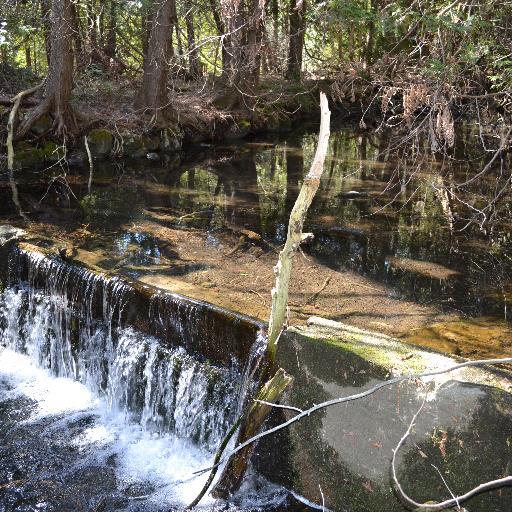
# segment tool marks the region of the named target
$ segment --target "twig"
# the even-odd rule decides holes
[[[91,193],[93,174],[93,160],[92,156],[88,142],[87,136],[85,134],[84,139],[85,147],[87,152],[89,163],[89,169],[88,190],[88,195],[92,194]]]
[[[353,395],[337,398],[320,403],[298,414],[294,417],[274,427],[264,431],[252,437],[239,445],[230,453],[220,460],[217,465],[219,465],[227,458],[241,450],[250,444],[262,438],[288,427],[294,423],[318,411],[334,405],[357,400],[371,395],[383,388],[405,381],[430,377],[452,372],[467,367],[473,367],[512,363],[512,357],[506,358],[482,360],[468,361],[454,365],[445,369],[435,370],[417,374],[409,374],[396,377],[380,383],[362,392]],[[201,474],[205,472],[210,471],[213,467],[210,467],[194,472],[194,474]]]
[[[320,294],[328,285],[331,279],[333,274],[330,274],[325,280],[321,287],[305,301],[304,305],[306,305],[310,304],[315,301]]]
[[[248,291],[258,296],[265,304],[267,303],[267,299],[264,297],[258,292],[252,289],[249,289]]]
[[[190,510],[194,508],[201,500],[204,496],[210,487],[216,475],[218,468],[218,464],[226,447],[238,428],[241,422],[242,416],[240,416],[228,432],[222,441],[215,455],[214,461],[214,465],[206,482],[200,492],[197,496],[184,510]]]
[[[396,472],[396,457],[399,450],[403,445],[410,434],[416,420],[423,408],[425,402],[424,400],[421,406],[413,417],[406,432],[402,437],[394,450],[391,464],[392,478],[395,489],[399,497],[407,506],[420,512],[425,511],[439,511],[457,506],[460,510],[460,503],[464,502],[477,494],[498,488],[512,485],[512,476],[508,476],[503,478],[490,481],[479,485],[469,491],[463,495],[458,496],[454,496],[450,499],[437,503],[418,503],[407,495],[404,491],[398,480]],[[444,483],[446,484],[441,474]]]

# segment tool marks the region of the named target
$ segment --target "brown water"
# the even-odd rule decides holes
[[[508,352],[511,338],[508,321],[508,302],[511,290],[510,192],[500,177],[500,167],[478,182],[458,190],[455,184],[463,182],[480,170],[483,164],[475,143],[477,134],[468,128],[460,131],[459,144],[450,160],[426,158],[423,145],[412,150],[411,145],[397,148],[398,142],[383,134],[361,134],[349,126],[332,131],[328,160],[319,190],[304,229],[316,235],[305,251],[335,271],[349,269],[389,286],[393,296],[418,302],[458,316],[458,321],[430,326],[410,334],[409,341],[451,352],[464,354]],[[172,249],[143,227],[147,219],[183,230],[199,229],[209,233],[207,240],[213,246],[220,243],[218,234],[233,227],[249,229],[263,236],[265,250],[278,249],[286,237],[286,222],[315,149],[316,135],[297,131],[282,138],[247,141],[228,146],[199,145],[178,157],[156,161],[117,161],[96,163],[92,194],[87,195],[87,167],[75,167],[39,172],[27,170],[17,176],[21,200],[32,219],[45,226],[50,237],[56,225],[72,230],[82,225],[88,236],[82,247],[92,251],[101,248],[109,257],[110,268],[129,266],[133,275],[140,269],[159,265],[173,257]],[[6,184],[1,190],[6,197],[0,211],[4,220],[12,219],[13,209]],[[189,273],[196,268],[184,263],[177,272]],[[48,176],[61,176],[65,170],[66,176],[55,179],[48,189]]]

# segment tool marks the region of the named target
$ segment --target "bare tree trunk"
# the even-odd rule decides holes
[[[105,50],[108,57],[112,59],[116,59],[117,47],[117,0],[111,0],[109,14],[107,31],[106,44]]]
[[[172,55],[171,35],[176,16],[175,4],[174,0],[154,0],[150,34],[147,53],[145,57],[143,83],[135,105],[150,112],[152,116],[152,121],[156,124],[165,124],[172,116],[172,110],[169,104],[167,88],[167,83],[169,71],[169,62]]]
[[[49,113],[53,118],[53,132],[60,137],[77,134],[78,126],[75,114],[70,103],[73,81],[73,60],[72,47],[73,27],[72,4],[71,0],[52,0],[51,20],[52,26],[50,63],[43,100],[20,127],[18,137],[25,135],[36,120]]]
[[[229,53],[227,49],[229,45],[229,40],[230,36],[226,34],[225,25],[223,20],[220,14],[218,4],[217,6],[216,0],[210,0],[210,5],[212,13],[214,19],[218,34],[221,39],[220,43],[221,47],[222,65],[222,75],[227,77],[229,66]]]
[[[189,62],[189,72],[192,78],[196,78],[200,77],[202,73],[201,64],[199,57],[199,51],[196,47],[193,17],[193,9],[191,1],[187,0],[185,3],[186,14],[185,19],[187,31],[188,56]]]
[[[43,27],[46,55],[47,62],[48,68],[50,67],[51,53],[51,0],[41,0],[41,15]]]
[[[284,324],[288,297],[289,280],[291,275],[293,257],[302,240],[302,230],[306,215],[320,184],[320,179],[323,172],[324,161],[327,153],[330,133],[330,113],[327,99],[324,93],[321,93],[321,122],[318,142],[314,160],[308,173],[305,177],[297,199],[290,215],[287,238],[285,245],[279,256],[279,260],[276,269],[276,284],[272,291],[272,309],[269,323],[268,340],[269,359],[274,362],[278,341]]]
[[[304,180],[298,197],[290,215],[287,239],[276,266],[276,279],[272,294],[272,307],[269,321],[268,340],[268,371],[272,372],[276,365],[276,353],[278,341],[284,328],[293,258],[303,238],[302,228],[309,208],[318,189],[328,148],[330,132],[330,113],[325,93],[320,93],[321,123],[316,153],[310,169]],[[291,382],[291,378],[280,368],[259,390],[255,400],[243,416],[237,440],[236,446],[240,446],[257,434],[270,412],[269,403],[274,403]],[[255,444],[251,444],[240,449],[230,457],[217,483],[211,492],[215,498],[226,498],[239,489]]]
[[[303,52],[305,33],[305,26],[306,0],[290,0],[289,27],[289,44],[286,77],[291,80],[299,80],[301,76],[303,57]]]

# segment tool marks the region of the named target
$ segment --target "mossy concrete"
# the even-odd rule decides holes
[[[407,492],[418,501],[439,500],[450,497],[446,488],[439,483],[439,475],[432,467],[432,463],[447,477],[457,492],[462,493],[483,482],[509,473],[509,463],[512,453],[509,441],[512,423],[511,379],[492,370],[463,369],[420,382],[414,379],[383,388],[367,397],[321,409],[284,429],[260,440],[253,460],[257,468],[271,481],[291,489],[311,502],[321,505],[323,496],[326,508],[354,512],[382,511],[401,512],[406,510],[394,494],[390,478],[390,465],[393,451],[427,392],[427,400],[410,440],[398,453],[398,474]],[[288,329],[281,338],[276,363],[294,377],[294,382],[281,404],[306,410],[316,404],[361,392],[396,375],[450,367],[458,362],[451,358],[404,344],[390,337],[313,316],[305,327]],[[474,512],[508,512],[512,496],[512,490],[506,489],[498,493],[479,496],[467,505]],[[275,409],[267,429],[290,419],[297,413],[284,409]]]

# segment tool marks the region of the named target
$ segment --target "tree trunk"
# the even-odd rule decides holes
[[[305,24],[306,0],[290,0],[289,25],[289,44],[287,65],[286,78],[292,80],[299,80],[301,76],[303,56],[303,51],[305,32]]]
[[[105,52],[110,59],[116,59],[117,47],[117,0],[110,0],[110,8],[108,22],[106,42]]]
[[[227,49],[229,45],[229,38],[230,36],[226,34],[225,25],[220,14],[218,4],[217,6],[216,0],[210,0],[210,5],[212,13],[220,40],[221,51],[222,61],[222,75],[227,76],[229,68],[229,53]]]
[[[187,0],[185,3],[186,14],[185,19],[187,31],[188,56],[189,62],[189,72],[192,78],[197,78],[201,76],[202,72],[201,67],[201,63],[199,59],[199,51],[196,47],[193,17],[193,10],[191,1]]]
[[[76,117],[70,104],[73,76],[73,60],[72,47],[73,27],[72,0],[53,0],[51,14],[51,46],[50,63],[43,100],[32,112],[25,122],[21,125],[17,136],[21,137],[26,134],[34,122],[46,114],[50,114],[53,118],[53,132],[60,137],[77,134],[78,128]]]
[[[48,68],[50,67],[51,53],[51,0],[41,0],[41,15],[44,34],[45,49],[46,53],[46,57]]]
[[[154,0],[150,34],[147,53],[145,57],[144,67],[143,84],[138,96],[136,103],[137,108],[144,109],[151,114],[153,124],[163,124],[172,118],[172,110],[169,105],[167,86],[169,67],[169,61],[172,55],[171,34],[176,15],[175,4],[174,0]]]
[[[260,72],[263,31],[263,22],[265,10],[265,2],[258,0],[248,0],[223,6],[224,25],[230,34],[229,40],[224,39],[225,44],[229,44],[226,49],[230,56],[227,71],[227,77],[229,81],[228,89],[223,95],[222,103],[226,109],[233,109],[239,107],[251,111],[256,97],[253,88],[258,84]]]
[[[28,40],[25,47],[25,52],[26,68],[31,70],[32,66],[31,50]]]

